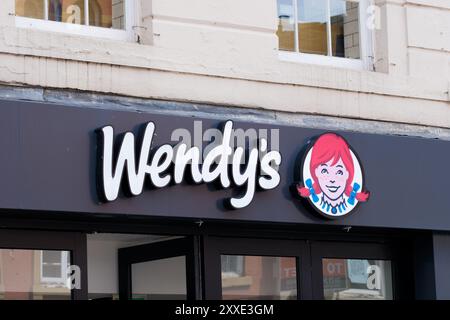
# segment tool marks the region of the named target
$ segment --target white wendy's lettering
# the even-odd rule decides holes
[[[233,129],[233,121],[227,121],[223,128],[222,141],[210,148],[203,161],[201,151],[198,147],[189,147],[185,144],[180,142],[176,147],[168,144],[152,148],[152,143],[156,128],[153,122],[146,123],[140,144],[136,147],[136,139],[133,133],[127,132],[123,135],[118,149],[114,151],[114,131],[112,126],[106,126],[97,130],[98,140],[98,151],[97,168],[98,176],[97,187],[101,201],[108,202],[116,200],[122,187],[124,193],[134,197],[143,193],[146,177],[153,188],[163,188],[171,184],[181,184],[188,174],[190,181],[196,184],[205,183],[217,183],[223,188],[229,188],[235,186],[243,190],[241,194],[225,200],[227,206],[235,209],[244,208],[250,204],[257,189],[268,190],[276,188],[280,182],[278,168],[281,163],[281,154],[276,150],[269,151],[267,140],[262,138],[247,151],[240,145],[233,150],[231,142]]]

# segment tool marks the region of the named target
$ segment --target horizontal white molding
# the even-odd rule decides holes
[[[75,35],[91,37],[108,39],[112,40],[127,41],[128,35],[125,30],[121,30],[98,27],[94,26],[90,26],[68,23],[45,20],[23,17],[16,16],[15,19],[16,27],[20,28],[24,28],[35,29],[44,31],[49,32],[54,32]]]
[[[364,70],[364,65],[362,59],[352,59],[336,57],[333,57],[322,55],[309,54],[285,51],[279,51],[278,55],[280,60],[289,62],[311,64],[342,68],[358,70]]]
[[[157,20],[174,23],[194,25],[211,27],[227,29],[234,29],[240,31],[249,31],[267,33],[273,34],[276,30],[271,28],[267,28],[250,25],[238,24],[229,23],[203,20],[172,16],[158,15],[152,15],[153,20]]]

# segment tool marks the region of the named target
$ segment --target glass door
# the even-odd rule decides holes
[[[229,299],[266,300],[312,299],[319,300],[379,300],[408,299],[414,296],[414,284],[412,256],[405,244],[369,242],[345,242],[339,241],[260,239],[217,237],[204,237],[203,247],[204,299],[225,300]]]
[[[264,239],[231,238],[221,237],[204,237],[204,287],[206,299],[222,300],[291,300],[311,298],[310,292],[310,270],[306,242],[300,241]]]
[[[146,244],[123,248],[118,249],[119,269],[119,299],[148,300],[178,300],[195,299],[199,298],[198,286],[196,281],[199,277],[198,258],[197,259],[195,237],[186,237],[178,239],[167,240]]]
[[[328,242],[317,241],[311,243],[311,250],[313,277],[313,299],[338,300],[390,300],[404,298],[414,290],[400,283],[414,283],[407,280],[412,265],[408,266],[404,257],[405,253],[399,253],[393,245],[373,243],[347,242]]]

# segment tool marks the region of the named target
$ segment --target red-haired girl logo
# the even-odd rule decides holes
[[[326,133],[321,135],[313,142],[306,152],[300,165],[301,181],[295,185],[294,191],[299,196],[308,200],[308,201],[319,214],[327,218],[339,218],[347,215],[355,209],[359,202],[366,202],[369,197],[369,192],[364,190],[364,181],[363,170],[358,157],[343,137],[334,133]]]

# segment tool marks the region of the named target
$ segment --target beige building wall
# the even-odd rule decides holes
[[[1,0],[0,5],[0,83],[11,85],[82,90],[139,97],[266,109],[308,114],[316,114],[450,128],[450,0],[375,0],[380,12],[380,29],[374,31],[374,70],[352,70],[343,68],[283,61],[278,54],[278,40],[276,34],[278,24],[276,0],[141,0],[132,0],[136,8],[136,29],[141,43],[110,40],[86,36],[79,36],[16,27],[14,0]]]

